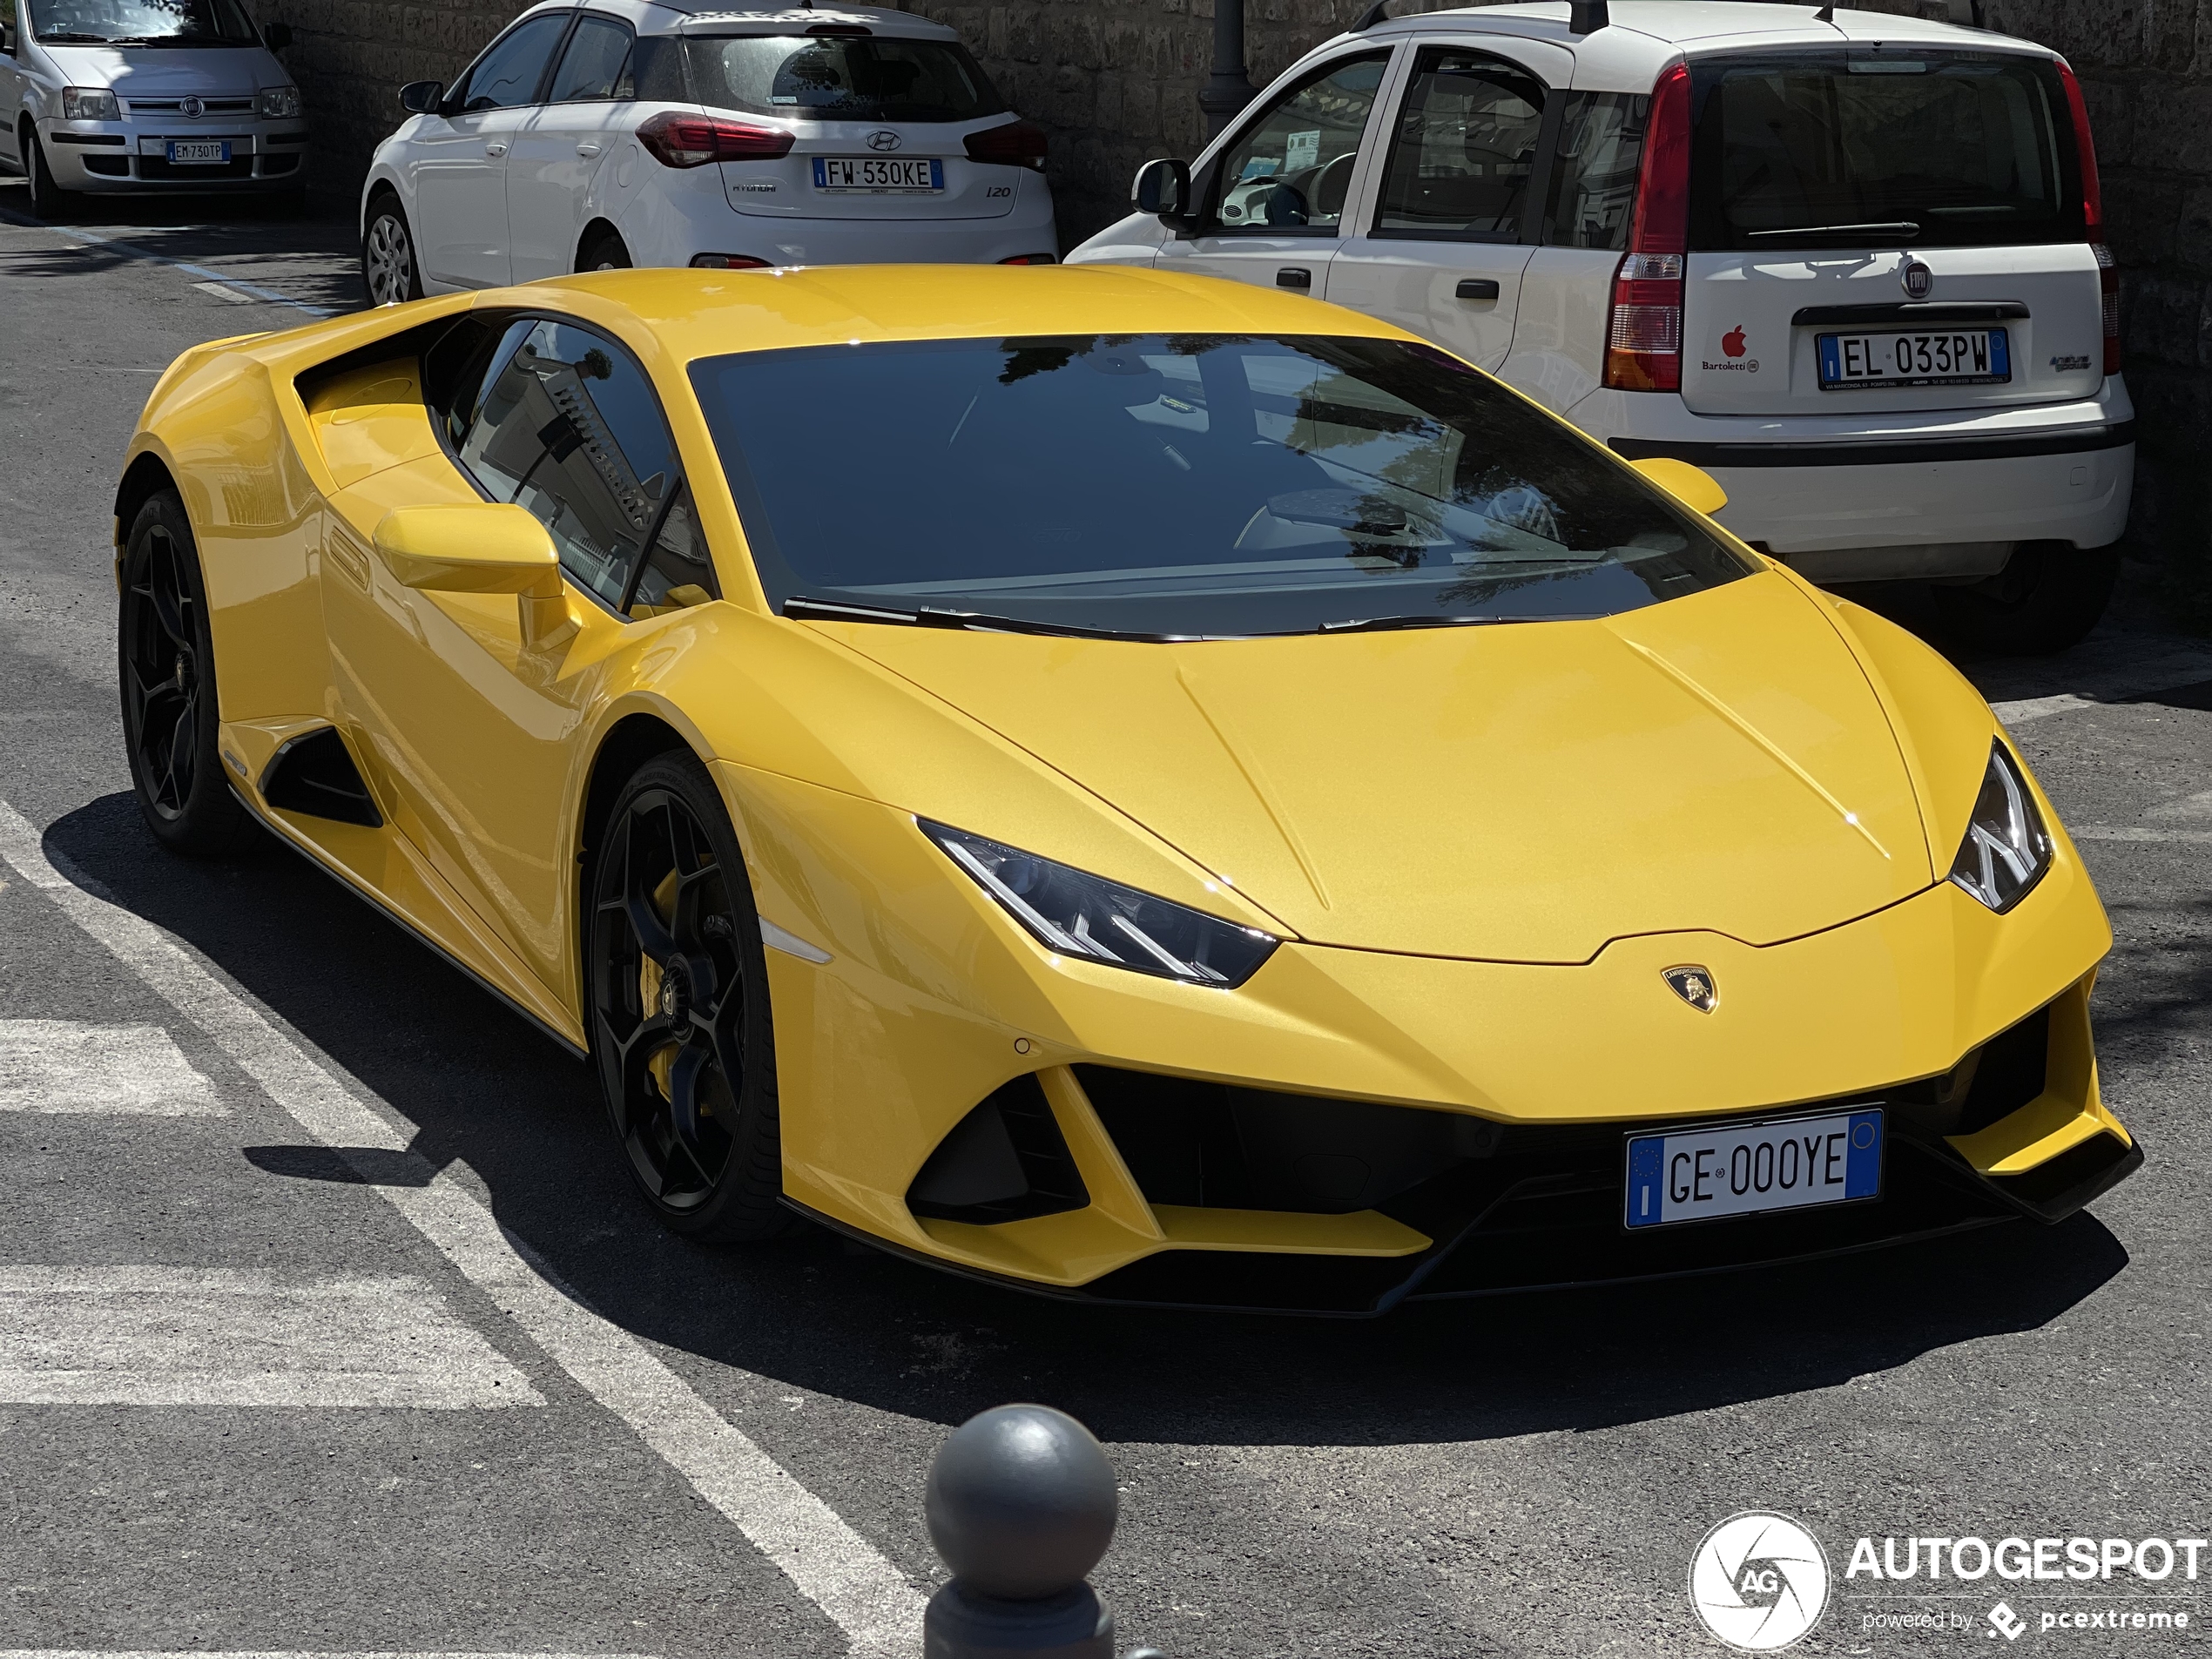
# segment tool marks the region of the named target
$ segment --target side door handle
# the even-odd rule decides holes
[[[487,143],[485,152],[489,158],[496,158],[504,155],[509,146],[504,141],[491,141]]]
[[[586,158],[596,157],[600,152],[600,145],[595,142],[582,142],[577,145],[577,152],[579,157]]]
[[[1312,286],[1312,273],[1308,267],[1285,266],[1278,269],[1276,279],[1277,287],[1298,290],[1310,290]]]
[[[1459,280],[1455,289],[1455,297],[1463,300],[1497,300],[1501,295],[1500,282],[1491,279],[1468,278]]]

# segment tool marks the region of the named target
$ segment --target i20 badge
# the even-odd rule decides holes
[[[1670,988],[1688,1004],[1701,1012],[1710,1013],[1717,1003],[1717,989],[1710,970],[1700,965],[1681,965],[1662,970],[1663,978]]]

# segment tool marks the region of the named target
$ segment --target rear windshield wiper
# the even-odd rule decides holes
[[[1907,239],[1919,236],[1921,226],[1914,221],[1893,221],[1743,231],[1747,239],[1801,238],[1848,236],[1856,238]]]
[[[792,618],[861,622],[974,631],[1161,643],[1196,640],[1208,637],[1090,628],[937,607],[894,608],[795,597],[784,602],[781,614]]]

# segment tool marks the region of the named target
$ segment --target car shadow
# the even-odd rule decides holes
[[[229,865],[197,864],[165,854],[145,831],[130,795],[97,799],[51,826],[45,846],[58,867],[187,941],[417,1127],[412,1150],[435,1167],[463,1163],[485,1184],[499,1218],[600,1313],[651,1341],[793,1386],[946,1425],[1008,1399],[1039,1399],[1076,1413],[1105,1440],[1126,1442],[1360,1445],[1467,1440],[1635,1422],[1840,1384],[1950,1345],[2047,1325],[2112,1280],[2128,1263],[2120,1241],[2087,1213],[2049,1230],[2022,1224],[1860,1256],[1710,1278],[1408,1307],[1386,1319],[1356,1322],[1109,1309],[1026,1296],[941,1274],[806,1226],[765,1246],[703,1247],[667,1234],[632,1194],[587,1068],[304,860],[272,843]],[[246,1160],[273,1180],[419,1184],[421,1167],[408,1157],[349,1158],[300,1143],[246,1148]]]

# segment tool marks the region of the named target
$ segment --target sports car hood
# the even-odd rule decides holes
[[[1804,935],[1877,910],[1926,887],[1934,879],[1919,807],[1899,749],[1863,671],[1818,604],[1778,575],[1762,573],[1703,593],[1602,620],[1165,644],[836,624],[825,630],[1016,743],[1136,819],[1311,941],[1368,949],[1485,960],[1579,963],[1625,935],[1707,928],[1757,946]]]

